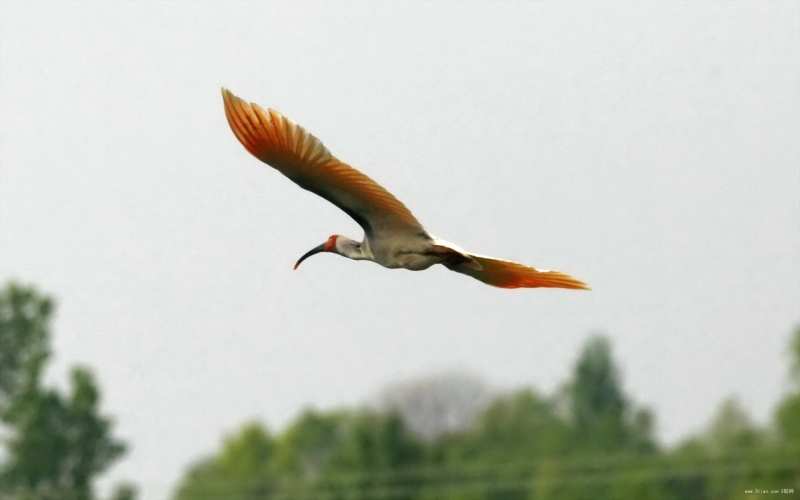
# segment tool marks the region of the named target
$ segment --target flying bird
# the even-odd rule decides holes
[[[248,104],[223,87],[222,92],[227,120],[236,138],[253,156],[274,168],[301,187],[318,195],[337,206],[356,221],[364,229],[364,237],[361,242],[339,235],[332,235],[323,243],[304,254],[295,265],[295,270],[305,259],[322,252],[329,252],[355,260],[369,260],[391,269],[424,270],[436,264],[441,264],[453,271],[464,274],[490,285],[505,288],[525,288],[544,287],[578,289],[590,289],[586,284],[561,272],[536,269],[522,264],[469,253],[454,245],[430,235],[402,202],[369,177],[334,157],[321,141],[294,122],[272,109],[265,110],[255,104]]]

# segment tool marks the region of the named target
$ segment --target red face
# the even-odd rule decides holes
[[[338,235],[331,235],[325,244],[324,249],[327,253],[333,250],[336,246],[336,241],[338,237]]]

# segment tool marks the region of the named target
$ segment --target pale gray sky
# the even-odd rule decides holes
[[[451,368],[471,369],[499,388],[530,384],[549,392],[566,379],[583,342],[593,332],[609,333],[630,394],[657,412],[659,437],[671,443],[704,425],[724,396],[735,394],[762,423],[785,388],[789,330],[800,321],[800,4],[796,2],[618,2],[448,3],[4,2],[0,8],[0,278],[34,283],[58,299],[51,381],[63,383],[69,365],[83,362],[94,369],[103,388],[105,408],[133,449],[103,482],[127,478],[142,485],[145,500],[163,500],[190,461],[216,448],[221,434],[256,416],[278,430],[308,404],[323,408],[361,403],[391,381]],[[567,272],[592,284],[593,292],[495,289],[441,268],[415,274],[329,256],[316,257],[292,273],[294,261],[334,232],[360,239],[361,229],[347,216],[250,157],[233,137],[223,116],[221,85],[248,100],[277,109],[319,136],[334,154],[375,178],[407,204],[428,230],[469,250]]]

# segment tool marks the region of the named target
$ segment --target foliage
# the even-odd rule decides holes
[[[791,447],[800,447],[800,325],[794,330],[790,345],[790,353],[792,357],[790,377],[791,377],[792,389],[780,403],[775,414],[776,426],[780,440],[784,444]]]
[[[646,453],[655,449],[652,433],[654,418],[648,409],[641,408],[635,409],[624,394],[617,369],[611,355],[611,347],[607,338],[599,336],[589,340],[576,365],[572,383],[569,387],[574,436],[573,447],[581,452],[609,453],[626,451]]]
[[[21,398],[23,393],[38,385],[44,365],[50,354],[48,325],[53,312],[53,303],[50,298],[41,296],[36,290],[11,283],[0,292],[0,417],[6,420],[6,415],[13,403]]]
[[[53,301],[32,288],[11,284],[0,292],[0,354],[3,362],[0,366],[0,400],[3,422],[7,431],[5,460],[2,465],[0,493],[14,494],[14,498],[88,500],[93,498],[92,481],[124,453],[125,446],[111,436],[112,420],[99,414],[100,394],[91,372],[87,368],[78,367],[71,369],[69,394],[41,386],[41,375],[50,354],[49,321],[53,311]]]
[[[137,497],[137,490],[136,486],[130,483],[123,483],[117,485],[112,495],[111,500],[135,500]]]
[[[567,452],[570,440],[570,428],[565,418],[557,412],[557,404],[528,388],[514,393],[498,397],[480,416],[474,427],[461,436],[442,443],[442,447],[448,462],[467,461],[501,462],[506,461],[522,461],[545,457],[562,456]]]
[[[587,342],[564,389],[549,397],[529,388],[497,395],[458,426],[449,428],[444,422],[460,408],[473,411],[464,399],[464,386],[481,387],[460,381],[449,386],[462,389],[456,394],[447,394],[448,384],[427,385],[423,380],[394,386],[383,393],[383,412],[363,411],[305,412],[283,432],[273,438],[260,424],[251,423],[224,441],[219,453],[193,466],[184,478],[176,497],[180,500],[199,500],[204,498],[249,499],[310,499],[505,500],[573,498],[610,499],[706,499],[749,498],[746,489],[799,488],[800,448],[788,445],[798,426],[798,394],[789,395],[776,414],[777,436],[755,425],[734,398],[725,401],[705,430],[671,450],[660,449],[653,438],[654,416],[648,409],[637,407],[624,392],[608,339],[596,336]],[[800,346],[800,328],[792,345]],[[800,366],[800,348],[794,366]]]

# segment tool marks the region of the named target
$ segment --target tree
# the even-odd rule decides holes
[[[418,482],[414,477],[396,476],[397,471],[402,471],[411,466],[418,465],[423,461],[423,446],[407,429],[401,417],[395,413],[383,414],[366,411],[362,411],[349,414],[344,425],[341,429],[339,450],[335,453],[332,465],[322,484],[328,483],[328,490],[337,491],[341,498],[366,500],[376,497],[375,490],[395,490],[391,497],[401,500],[411,498]]]
[[[623,395],[617,371],[611,358],[610,344],[605,337],[595,337],[588,342],[576,364],[571,392],[572,415],[578,440],[584,449],[594,448],[598,451],[610,451],[622,448],[627,438],[624,418],[628,404]]]
[[[312,481],[329,471],[332,465],[340,459],[341,443],[346,426],[347,414],[343,412],[334,412],[326,415],[312,410],[307,410],[283,434],[278,441],[275,460],[276,469],[281,473],[307,481]]]
[[[791,339],[789,352],[791,357],[790,373],[792,388],[779,404],[776,410],[774,420],[780,447],[790,456],[795,464],[800,463],[800,326],[796,326]],[[800,490],[800,473],[796,467],[793,472],[785,471],[781,478],[784,483],[793,484],[796,490]]]
[[[706,448],[712,454],[751,452],[756,448],[764,444],[764,433],[754,425],[751,419],[741,406],[736,398],[728,398],[721,404],[704,437]]]
[[[464,470],[461,475],[451,474],[450,481],[467,483],[480,479],[484,484],[476,493],[473,489],[474,498],[514,500],[529,498],[529,481],[537,475],[536,463],[545,459],[562,456],[569,444],[569,424],[557,408],[558,404],[554,399],[545,397],[531,389],[524,389],[496,398],[475,420],[475,424],[459,435],[448,435],[437,444],[440,449],[438,460],[443,466],[461,464]],[[452,498],[469,498],[463,493]]]
[[[791,357],[790,378],[792,386],[790,391],[779,404],[775,414],[775,426],[781,442],[789,447],[796,448],[800,453],[800,325],[794,331],[791,339],[789,352]]]
[[[124,453],[125,445],[111,436],[112,421],[99,413],[100,394],[91,372],[87,368],[75,367],[70,374],[70,394],[64,395],[56,389],[41,387],[41,375],[49,355],[49,322],[53,308],[52,299],[40,295],[34,288],[10,284],[0,292],[0,339],[3,343],[2,355],[4,363],[0,367],[2,418],[8,432],[6,461],[2,466],[3,489],[17,493],[21,498],[87,500],[92,498],[92,481]]]
[[[215,455],[195,464],[183,480],[176,496],[177,500],[189,500],[224,497],[233,500],[268,498],[273,495],[303,498],[320,494],[331,499],[372,499],[374,488],[392,487],[392,482],[382,480],[380,475],[420,462],[421,446],[406,430],[399,416],[393,414],[385,415],[365,411],[324,413],[307,410],[278,437],[273,440],[261,424],[251,423],[226,439],[220,451]],[[407,489],[410,483],[405,479],[402,486]]]
[[[10,283],[0,293],[0,417],[4,421],[12,403],[20,398],[22,393],[38,384],[44,364],[49,356],[49,333],[48,326],[53,310],[53,303],[51,299],[40,295],[35,289]]]
[[[533,485],[537,498],[593,498],[597,499],[626,498],[658,498],[657,485],[642,474],[624,472],[636,468],[643,458],[655,454],[657,450],[652,436],[653,416],[648,410],[635,408],[623,392],[618,369],[612,357],[610,341],[601,335],[589,339],[582,351],[573,370],[572,380],[568,383],[561,397],[569,417],[569,440],[567,460],[556,461],[543,467]]]
[[[556,402],[539,394],[531,389],[523,389],[510,394],[498,397],[478,416],[474,425],[458,439],[452,439],[446,442],[447,454],[447,461],[478,461],[490,463],[534,461],[541,458],[563,455],[567,450],[569,435],[569,424],[558,411]]]
[[[653,428],[653,415],[646,409],[634,409],[624,394],[616,365],[612,359],[610,343],[603,335],[589,339],[576,364],[572,381],[567,390],[575,435],[575,449],[581,453],[592,452],[618,452],[624,450],[652,451],[655,447],[652,436]]]
[[[136,486],[130,483],[121,483],[116,486],[111,498],[114,500],[136,500],[138,491]]]
[[[246,424],[236,433],[225,438],[220,453],[215,457],[208,458],[199,462],[192,467],[180,487],[176,496],[179,500],[187,500],[213,498],[223,498],[237,500],[259,499],[269,496],[277,487],[272,465],[276,445],[274,440],[264,426],[256,421]]]
[[[189,466],[175,493],[175,500],[198,500],[218,498],[229,498],[236,500],[242,496],[238,491],[240,486],[239,482],[234,483],[226,479],[217,466],[215,457],[206,457],[196,461]],[[229,492],[235,490],[233,494]]]
[[[387,471],[400,468],[417,463],[420,458],[420,446],[407,430],[400,416],[394,413],[380,414],[369,412],[361,412],[351,416],[343,434],[340,462],[336,467],[360,471]]]

